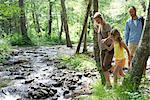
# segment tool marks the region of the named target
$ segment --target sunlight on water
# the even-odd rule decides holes
[[[0,99],[1,100],[21,100],[21,97],[17,95],[15,96],[8,94],[9,95],[5,95],[3,99]]]

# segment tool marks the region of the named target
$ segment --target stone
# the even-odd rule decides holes
[[[27,79],[23,76],[16,76],[15,79]]]
[[[69,90],[65,90],[63,94],[64,97],[66,94],[69,94]]]
[[[62,83],[60,82],[55,83],[57,84],[51,84],[55,87],[61,87],[62,85]]]
[[[77,86],[75,85],[71,85],[73,86],[69,86],[69,90],[75,90]]]
[[[26,80],[25,83],[26,84],[28,84],[34,81],[34,79],[28,79],[30,80]]]

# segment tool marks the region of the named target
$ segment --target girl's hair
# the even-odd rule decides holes
[[[111,32],[111,34],[113,37],[118,36],[117,40],[115,41],[118,41],[121,47],[121,42],[122,40],[120,32],[116,29],[112,29]]]

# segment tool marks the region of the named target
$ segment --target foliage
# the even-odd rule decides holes
[[[67,65],[67,68],[81,71],[88,70],[95,68],[96,68],[96,66],[94,60],[88,56],[83,54],[76,54],[76,55],[69,57],[71,56],[65,56],[59,57],[63,60],[60,62],[64,65]]]
[[[0,63],[2,63],[5,59],[6,58],[8,53],[10,50],[10,45],[6,40],[2,39],[0,39]]]

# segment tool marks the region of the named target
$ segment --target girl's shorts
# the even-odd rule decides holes
[[[117,66],[124,67],[126,62],[126,60],[124,59],[120,60],[115,60],[116,67]]]

